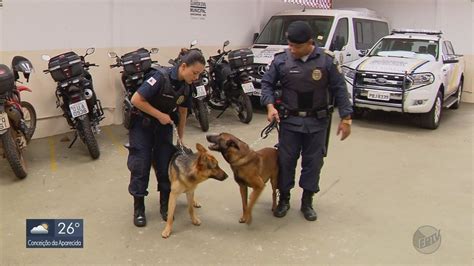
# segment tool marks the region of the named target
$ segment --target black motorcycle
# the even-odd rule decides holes
[[[21,72],[28,83],[30,74],[33,70],[33,66],[29,60],[21,56],[15,56],[12,61],[12,71],[6,65],[0,64],[0,147],[3,152],[0,152],[8,161],[13,171],[18,178],[25,178],[27,174],[26,164],[23,155],[24,150],[31,139],[34,133],[36,126],[36,113],[34,107],[29,103],[21,100],[20,93],[23,91],[31,91],[28,87],[16,84],[19,80],[19,72]]]
[[[210,79],[209,86],[211,89],[209,101],[211,108],[223,111],[217,116],[220,117],[228,107],[233,107],[238,115],[240,121],[244,123],[249,123],[252,119],[253,111],[250,96],[255,90],[249,74],[252,72],[253,54],[250,49],[242,49],[225,51],[225,47],[229,45],[229,40],[224,42],[222,50],[217,51],[218,54],[210,57],[208,61],[209,67]],[[228,61],[225,58],[227,55]]]
[[[132,96],[144,81],[145,77],[152,68],[152,64],[158,62],[151,60],[151,54],[155,54],[159,52],[158,48],[153,48],[149,51],[143,47],[139,49],[125,54],[119,57],[115,52],[108,52],[108,57],[116,59],[116,64],[110,65],[110,68],[123,67],[121,80],[124,87],[124,100],[122,109],[123,115],[123,124],[126,129],[130,129],[130,124],[132,113],[134,110],[131,100]]]
[[[208,82],[209,84],[209,74],[205,69],[200,75],[199,79],[193,83],[191,87],[192,91],[192,108],[188,112],[188,114],[194,114],[195,118],[199,121],[200,126],[203,132],[207,132],[209,129],[209,120],[208,116],[209,114],[209,110],[207,102],[209,91]],[[188,51],[193,49],[198,51],[202,53],[200,49],[194,47],[198,42],[195,40],[191,42],[189,49],[185,48],[181,49],[181,50],[177,58],[168,60],[171,65],[175,66],[179,64],[182,56]]]
[[[85,143],[92,158],[97,159],[100,155],[99,147],[94,135],[100,132],[99,123],[104,117],[104,115],[100,100],[97,98],[93,88],[92,77],[88,71],[91,66],[99,66],[85,61],[85,57],[94,53],[95,48],[89,48],[84,56],[80,56],[73,52],[64,53],[51,58],[47,55],[43,55],[43,60],[48,61],[48,69],[43,71],[45,73],[50,73],[53,79],[57,84],[56,91],[57,107],[61,107],[63,114],[71,128],[75,130],[75,136],[69,147],[70,149],[78,137]]]

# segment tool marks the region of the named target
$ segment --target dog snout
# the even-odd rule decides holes
[[[211,177],[215,179],[221,181],[222,181],[228,178],[228,176],[226,172],[221,169],[219,169],[218,173],[215,173],[217,174]]]

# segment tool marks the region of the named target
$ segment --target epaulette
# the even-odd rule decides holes
[[[331,57],[335,58],[335,53],[329,50],[325,49],[324,48],[324,53],[330,56]]]

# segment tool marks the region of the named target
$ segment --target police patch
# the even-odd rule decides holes
[[[317,81],[321,79],[322,78],[322,74],[321,70],[317,69],[313,70],[312,74],[312,78]]]
[[[185,97],[182,95],[180,96],[179,97],[176,102],[178,105],[182,104],[184,101]]]
[[[148,84],[152,86],[156,83],[156,79],[152,77],[150,77],[147,81]]]

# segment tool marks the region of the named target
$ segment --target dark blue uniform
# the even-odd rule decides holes
[[[353,113],[343,75],[337,62],[332,54],[320,48],[316,47],[305,61],[293,57],[288,50],[275,55],[274,59],[269,69],[262,78],[262,92],[261,101],[262,105],[275,104],[274,92],[278,81],[281,85],[283,105],[288,112],[284,118],[280,113],[279,154],[279,163],[280,167],[279,178],[279,191],[288,192],[295,186],[295,171],[297,160],[301,153],[302,159],[302,167],[299,185],[305,190],[316,193],[320,190],[319,186],[320,172],[323,165],[323,159],[325,152],[325,144],[330,112],[326,109],[333,98],[338,107],[340,118],[346,117]]]
[[[131,173],[131,178],[129,186],[129,193],[136,197],[142,197],[148,194],[147,190],[148,186],[150,169],[153,160],[156,166],[156,175],[158,183],[158,190],[166,193],[170,191],[170,183],[168,175],[168,165],[170,160],[176,149],[173,143],[173,130],[172,125],[161,125],[158,120],[146,114],[142,113],[141,115],[134,116],[131,127],[129,131],[129,139],[130,145],[127,165]],[[165,86],[171,86],[171,89],[177,91],[185,91],[186,87],[190,86],[183,81],[178,81],[178,71],[177,67],[173,67],[164,72],[156,71],[150,76],[146,78],[142,85],[138,88],[137,92],[156,108],[161,111],[159,107],[163,92]],[[176,125],[178,124],[177,104],[180,106],[190,108],[192,103],[191,96],[180,99],[173,110],[168,113]],[[169,83],[163,75],[168,75]]]

